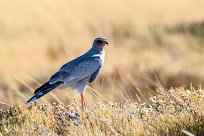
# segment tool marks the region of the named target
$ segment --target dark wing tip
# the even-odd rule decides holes
[[[43,90],[50,86],[49,82],[47,82],[41,86],[34,91],[34,94],[36,94],[42,90]]]

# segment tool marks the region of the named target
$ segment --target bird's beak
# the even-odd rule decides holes
[[[103,45],[108,44],[106,45],[110,44],[106,41],[102,41],[104,42],[101,44],[105,44]]]

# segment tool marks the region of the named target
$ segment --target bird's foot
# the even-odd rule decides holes
[[[88,117],[90,113],[87,109],[88,108],[82,108],[82,114],[86,115]]]
[[[88,112],[87,108],[86,108],[81,111],[86,114],[88,113]]]

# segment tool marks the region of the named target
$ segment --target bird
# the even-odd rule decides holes
[[[81,102],[82,110],[84,111],[86,110],[85,95],[84,95],[87,85],[91,83],[96,79],[100,72],[104,64],[105,54],[105,50],[104,48],[109,44],[107,38],[105,37],[98,37],[94,39],[92,46],[87,52],[80,56],[64,64],[56,73],[52,75],[48,81],[34,91],[34,96],[27,101],[26,103],[30,103],[35,101],[51,91],[57,88],[61,89],[67,87],[69,87],[77,92],[81,97]]]

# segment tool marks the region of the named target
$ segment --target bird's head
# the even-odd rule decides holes
[[[107,38],[103,37],[100,37],[96,38],[93,42],[93,47],[96,48],[102,48],[106,46],[104,45],[108,45],[108,43]]]

